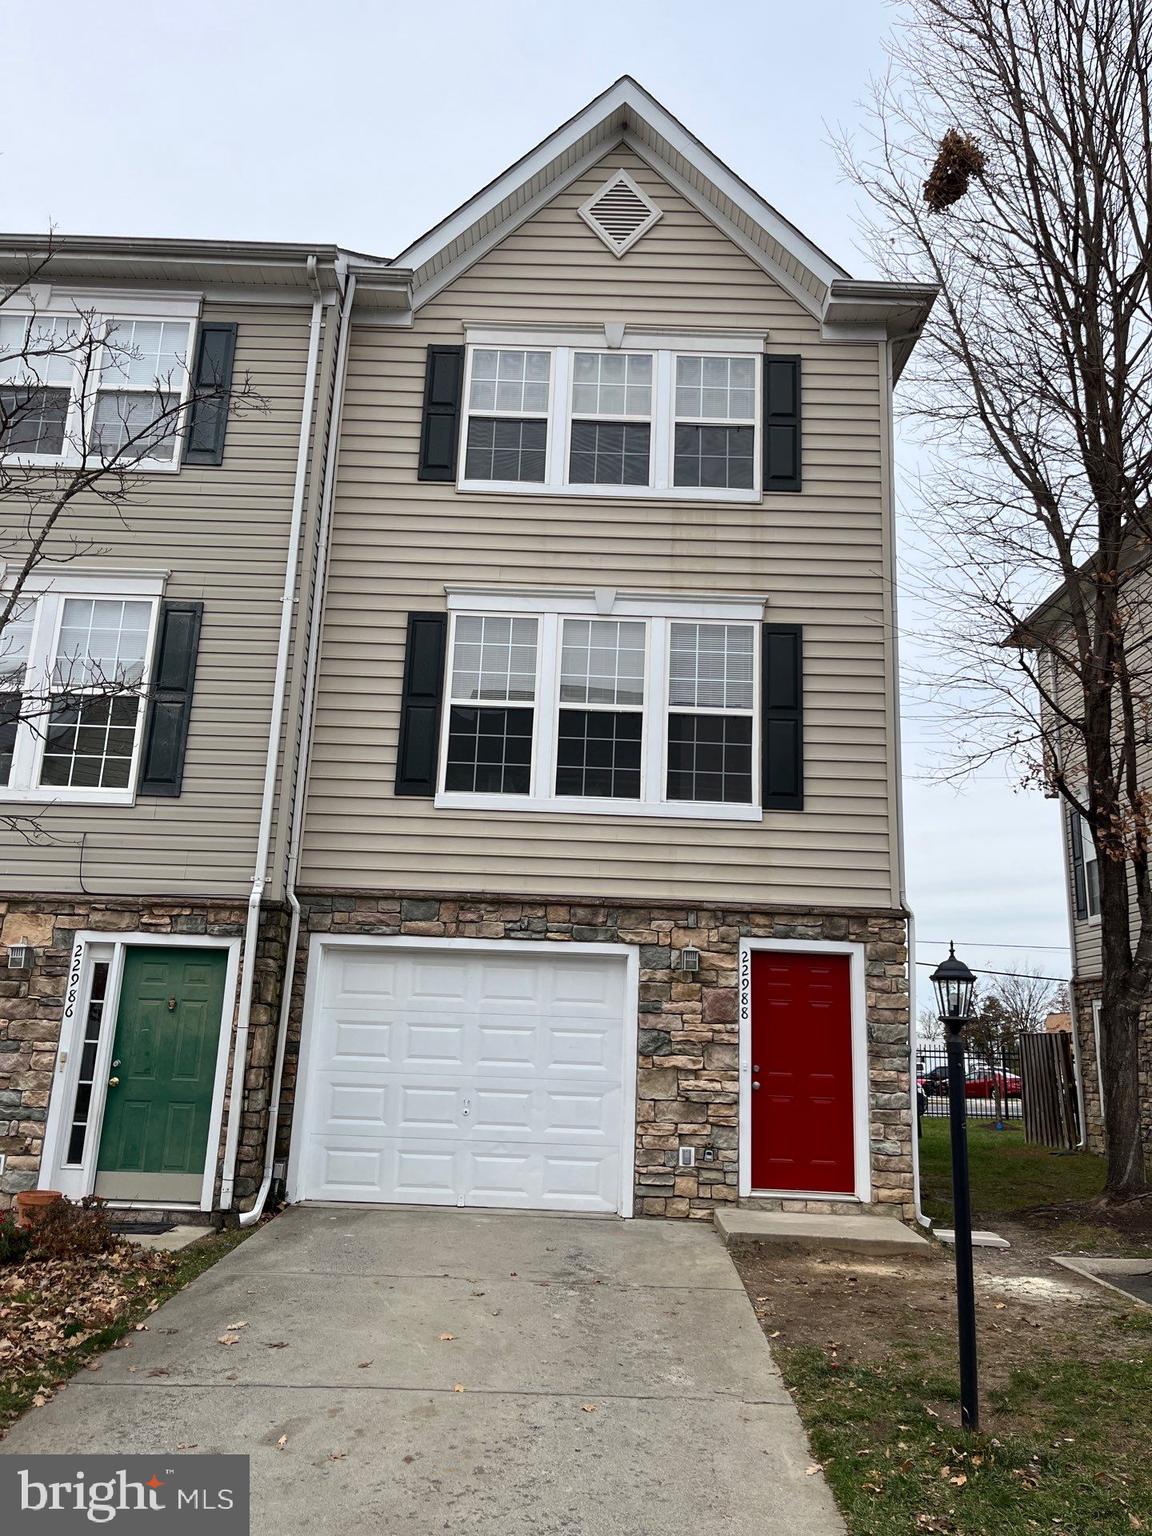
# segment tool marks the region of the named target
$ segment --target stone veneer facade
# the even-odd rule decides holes
[[[233,900],[166,901],[137,898],[58,896],[0,898],[0,1151],[6,1159],[0,1178],[0,1207],[9,1204],[17,1192],[36,1186],[54,1073],[72,946],[77,931],[97,931],[111,939],[130,934],[243,937],[247,905]],[[235,1188],[241,1201],[254,1194],[260,1182],[276,1024],[286,951],[287,917],[282,908],[266,906],[261,922]],[[6,970],[7,945],[27,939],[38,951],[35,966],[26,972]],[[222,1141],[217,1153],[218,1177]]]
[[[528,901],[473,897],[301,893],[302,919],[283,1091],[277,1156],[286,1158],[311,935],[320,933],[623,944],[639,949],[638,1087],[635,1188],[636,1214],[709,1220],[715,1207],[738,1200],[738,955],[740,938],[855,941],[865,946],[872,1181],[876,1205],[910,1219],[914,1216],[908,1030],[907,933],[905,915],[894,911],[823,913],[813,911]],[[672,960],[686,946],[702,951],[698,973],[683,973]],[[697,1147],[696,1167],[682,1170],[675,1165],[679,1143]],[[781,1202],[785,1209],[829,1210],[830,1201]],[[704,1147],[714,1148],[714,1161],[701,1161]]]
[[[636,946],[639,952],[638,1084],[635,1192],[637,1214],[708,1219],[715,1207],[738,1199],[738,949],[740,937],[858,942],[865,946],[872,1183],[876,1204],[910,1219],[913,1215],[906,926],[901,912],[849,912],[542,902],[416,896],[304,894],[276,1155],[287,1157],[310,936],[317,933],[608,943]],[[0,899],[0,1150],[7,1162],[0,1180],[0,1205],[37,1181],[74,933],[242,936],[247,912],[242,902],[55,897]],[[268,1117],[277,1014],[286,955],[287,913],[276,906],[265,908],[261,925],[236,1179],[237,1202],[247,1205],[259,1186]],[[37,964],[27,973],[3,970],[7,944],[25,939],[37,946]],[[701,951],[700,971],[685,974],[672,960],[686,946]],[[684,1143],[698,1148],[695,1168],[676,1167],[676,1147]],[[827,1210],[829,1201],[783,1202],[785,1208]],[[714,1148],[714,1161],[702,1161],[704,1148]]]
[[[1082,1081],[1082,1098],[1088,1149],[1103,1154],[1106,1150],[1092,1005],[1102,998],[1102,984],[1099,978],[1073,980],[1073,1015],[1079,1049]],[[1148,1153],[1152,1157],[1152,1009],[1144,1017],[1141,1044],[1141,1057],[1139,1075],[1139,1091],[1144,1143]]]

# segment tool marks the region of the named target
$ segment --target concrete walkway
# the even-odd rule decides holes
[[[812,1456],[727,1251],[710,1228],[683,1223],[434,1210],[312,1207],[288,1210],[154,1314],[148,1330],[15,1426],[0,1452],[242,1452],[252,1456],[253,1536],[323,1533],[422,1536],[451,1531],[486,1536],[669,1536],[702,1529],[732,1536],[837,1536],[844,1531],[821,1475],[806,1475]]]

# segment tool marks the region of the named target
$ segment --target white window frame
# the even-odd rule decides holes
[[[153,670],[161,598],[168,573],[89,574],[65,571],[57,575],[33,575],[21,592],[35,604],[26,670],[20,694],[38,699],[50,694],[49,682],[66,598],[146,601],[151,606],[142,677],[137,693],[136,733],[127,786],[114,788],[40,785],[39,780],[46,743],[47,711],[18,725],[9,784],[0,786],[0,804],[21,803],[45,806],[54,804],[133,805],[143,743],[147,690]],[[131,695],[135,686],[123,690]],[[5,586],[0,578],[0,596]]]
[[[602,331],[489,330],[466,327],[466,358],[459,432],[457,490],[463,493],[598,497],[756,503],[762,500],[763,414],[763,359],[766,338],[763,332],[679,333],[634,330],[621,326]],[[639,354],[653,356],[652,417],[598,417],[589,420],[651,421],[650,484],[642,486],[594,485],[568,482],[572,422],[573,358],[576,352]],[[676,357],[717,355],[750,358],[754,364],[754,413],[752,421],[708,420],[705,425],[752,425],[754,432],[752,488],[715,488],[674,485],[675,387]],[[470,409],[473,353],[494,348],[550,352],[552,358],[548,413],[545,481],[537,482],[469,480],[465,471],[470,417],[521,416],[527,414]]]
[[[764,612],[764,598],[749,596],[690,597],[660,594],[628,594],[600,590],[552,592],[510,589],[503,591],[455,588],[448,591],[449,619],[435,804],[436,809],[739,821],[763,821],[759,772],[761,727],[759,707],[761,650],[757,637]],[[558,735],[562,623],[565,618],[640,620],[646,623],[646,660],[641,767],[642,799],[559,796],[553,793]],[[744,624],[753,630],[752,803],[674,801],[667,798],[667,721],[670,710],[668,660],[672,622]],[[538,617],[536,691],[530,792],[524,795],[444,790],[448,748],[451,680],[458,616]],[[469,708],[528,708],[528,702],[455,701]],[[688,712],[708,714],[707,708]]]
[[[579,347],[572,347],[564,369],[568,384],[568,398],[563,421],[562,446],[562,469],[565,490],[596,495],[619,492],[625,494],[650,489],[657,477],[657,465],[661,462],[657,450],[657,416],[660,397],[658,391],[659,358],[656,354],[630,347],[615,350],[604,347]],[[568,482],[567,477],[570,463],[573,426],[577,420],[598,424],[650,425],[648,487],[606,486],[585,482]],[[627,358],[641,356],[652,357],[652,378],[650,386],[650,412],[646,415],[576,413],[574,406],[574,361],[576,353],[604,356],[620,355]],[[552,437],[552,424],[550,419],[548,437]]]
[[[1102,999],[1094,999],[1091,1004],[1092,1024],[1097,1082],[1098,1089],[1101,1120],[1103,1120],[1105,1095],[1104,1094],[1104,1077],[1102,1059],[1101,1026]]]
[[[179,388],[167,392],[179,394],[180,410],[175,419],[176,442],[171,462],[142,458],[131,463],[132,474],[178,474],[182,466],[182,440],[187,427],[187,405],[191,391],[192,366],[201,308],[199,295],[141,296],[78,290],[49,290],[44,303],[32,302],[33,295],[20,294],[4,307],[5,316],[88,324],[103,335],[113,323],[146,320],[188,325],[188,341]],[[65,427],[63,451],[59,454],[3,454],[6,463],[15,467],[39,468],[57,466],[76,466],[97,461],[98,451],[92,446],[96,407],[104,369],[103,342],[98,363],[88,381],[87,399],[83,397],[78,373],[73,379]],[[87,418],[88,438],[81,453],[78,443],[82,404]],[[65,388],[60,382],[46,388]]]
[[[1098,854],[1089,822],[1081,816],[1080,823],[1085,893],[1086,922],[1093,925],[1099,925],[1101,921],[1099,889],[1099,863]],[[1096,866],[1096,881],[1095,910],[1093,910],[1093,896],[1092,885],[1089,879],[1089,865]]]

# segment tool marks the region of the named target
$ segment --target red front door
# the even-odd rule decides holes
[[[850,977],[850,958],[845,955],[814,955],[753,951],[751,969],[751,1180],[753,1190],[805,1191],[850,1195],[855,1190]]]

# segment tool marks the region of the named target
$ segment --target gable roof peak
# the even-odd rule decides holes
[[[702,211],[729,232],[738,230],[747,249],[818,311],[831,282],[849,274],[768,203],[698,139],[634,77],[625,73],[485,187],[397,256],[397,264],[415,269],[417,305],[448,281],[623,141]]]

